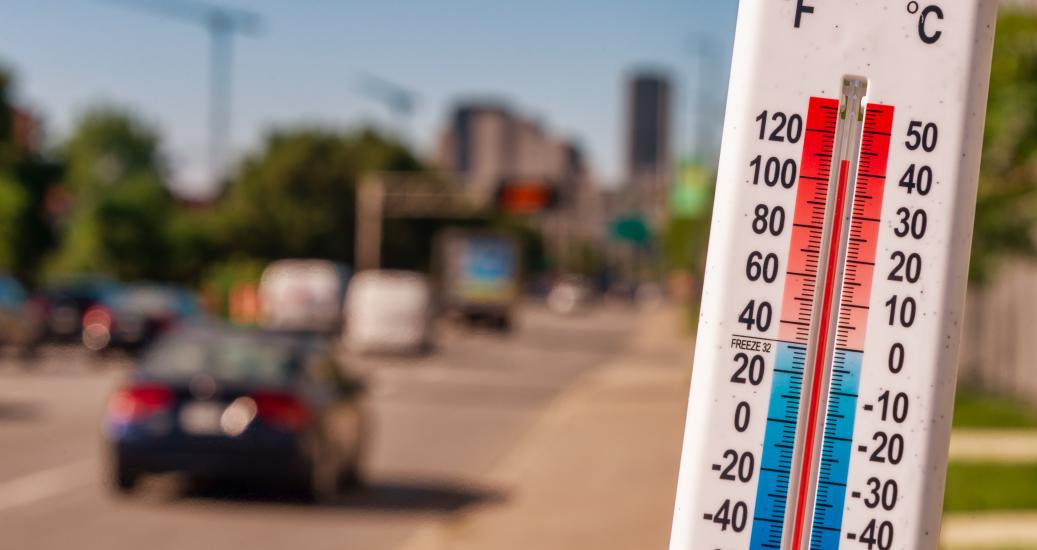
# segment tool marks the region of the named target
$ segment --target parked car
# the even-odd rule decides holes
[[[373,270],[359,273],[353,277],[346,297],[344,340],[350,349],[363,353],[423,353],[432,347],[432,292],[427,276],[417,272],[388,270]]]
[[[43,330],[42,312],[37,301],[31,300],[25,289],[15,278],[8,276],[0,276],[0,346],[13,348],[24,353],[30,353],[35,349],[41,338]]]
[[[60,342],[73,342],[81,340],[83,327],[82,323],[83,317],[87,310],[121,290],[121,284],[102,277],[82,277],[47,286],[42,293],[42,303],[45,329],[44,338],[49,341]]]
[[[260,324],[268,329],[313,332],[328,335],[337,334],[341,331],[343,304],[349,272],[345,265],[325,260],[287,259],[271,263],[263,272],[258,289],[261,309]]]
[[[359,483],[364,436],[363,383],[345,373],[328,346],[310,338],[262,330],[211,326],[185,327],[162,338],[149,350],[130,380],[111,396],[103,423],[105,438],[110,448],[110,479],[113,490],[122,493],[132,491],[143,474],[177,472],[204,478],[245,480],[301,489],[315,499],[330,499],[345,487]]]
[[[121,350],[133,353],[140,351],[162,334],[181,324],[198,318],[201,314],[201,309],[193,292],[177,286],[148,284],[136,284],[124,287],[119,291],[108,294],[84,313],[82,321],[82,342],[89,350],[96,351]]]

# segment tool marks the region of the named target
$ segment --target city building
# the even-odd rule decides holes
[[[603,234],[603,224],[600,213],[600,201],[582,150],[569,140],[553,134],[539,122],[498,102],[470,101],[456,106],[438,142],[435,164],[458,183],[469,195],[482,204],[489,204],[506,182],[538,182],[550,186],[555,197],[552,210],[536,215],[535,220],[556,249],[555,257],[564,265],[577,243],[599,240]]]
[[[574,144],[551,134],[536,120],[515,112],[502,104],[493,102],[465,102],[456,107],[445,130],[441,135],[435,161],[440,168],[454,177],[467,191],[483,200],[489,200],[504,181],[516,179],[541,179],[562,187],[573,184],[583,170],[582,155]]]
[[[626,98],[627,104],[626,176],[628,184],[637,188],[644,212],[654,217],[664,211],[666,191],[672,175],[672,87],[669,77],[658,71],[640,71],[631,75],[627,82]]]
[[[513,115],[504,107],[493,103],[472,103],[458,106],[453,113],[447,127],[441,136],[436,162],[440,167],[450,174],[472,195],[479,197],[480,201],[489,200],[503,176],[513,174],[516,154],[515,123]]]

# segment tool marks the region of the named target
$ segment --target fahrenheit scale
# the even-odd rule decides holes
[[[958,349],[997,0],[741,0],[707,268],[670,550],[937,549]]]

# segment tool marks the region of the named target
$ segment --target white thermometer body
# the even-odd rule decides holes
[[[996,10],[996,0],[741,0],[672,537],[671,550],[811,549],[936,550],[938,543],[951,416]]]

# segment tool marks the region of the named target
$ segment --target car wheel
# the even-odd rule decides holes
[[[330,460],[321,459],[314,462],[307,477],[305,491],[307,499],[318,504],[328,504],[334,502],[339,495],[340,481],[340,472],[337,464]]]
[[[341,492],[342,491],[357,489],[363,486],[363,478],[361,473],[359,464],[355,462],[339,474],[338,482],[338,486]]]
[[[112,468],[110,475],[110,482],[112,490],[117,493],[124,495],[132,493],[135,488],[140,477],[138,473],[116,463]]]

